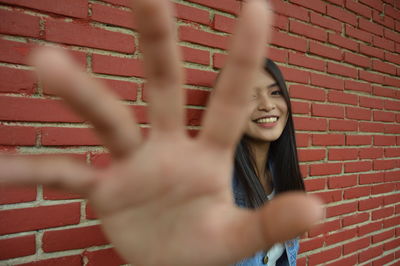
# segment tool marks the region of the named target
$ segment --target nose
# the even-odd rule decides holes
[[[259,111],[264,111],[268,112],[275,109],[275,105],[273,101],[268,95],[264,94],[260,96],[258,99],[258,103],[257,108]]]

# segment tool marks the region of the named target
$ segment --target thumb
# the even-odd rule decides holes
[[[253,256],[256,251],[267,250],[271,248],[275,243],[282,242],[292,239],[306,232],[322,218],[323,212],[321,201],[314,196],[310,196],[300,192],[289,192],[278,196],[259,209],[255,210],[238,209],[237,215],[231,225],[235,228],[230,228],[238,233],[231,234],[237,237],[232,241],[236,244],[236,254],[241,254],[242,258]]]

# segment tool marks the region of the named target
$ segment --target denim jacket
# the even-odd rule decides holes
[[[299,248],[299,239],[297,238],[285,242],[284,244],[286,252],[280,257],[276,263],[276,266],[296,266],[296,259]],[[233,192],[236,204],[242,207],[246,207],[246,197],[244,189],[234,174],[232,183],[233,187]],[[267,251],[258,251],[253,257],[247,258],[234,264],[234,266],[258,266],[265,265],[264,261]]]

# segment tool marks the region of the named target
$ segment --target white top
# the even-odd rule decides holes
[[[266,255],[268,256],[268,263],[265,265],[271,266],[275,266],[277,261],[285,251],[285,247],[282,243],[278,243],[274,245],[268,250],[268,251]],[[272,194],[267,195],[268,199],[270,200],[274,197],[275,193],[275,190],[274,190],[270,193]]]

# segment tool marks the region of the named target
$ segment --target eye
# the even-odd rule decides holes
[[[276,89],[272,91],[271,94],[272,95],[280,95],[278,96],[282,95],[282,91],[280,89]]]

